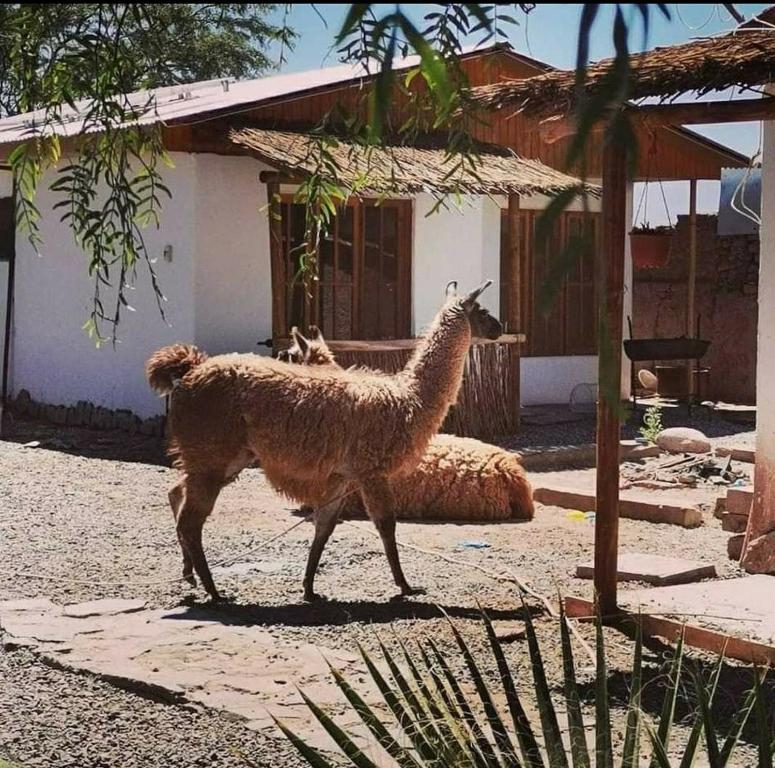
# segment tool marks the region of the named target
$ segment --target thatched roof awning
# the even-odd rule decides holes
[[[520,158],[507,148],[483,144],[479,146],[481,162],[473,171],[455,167],[456,163],[447,160],[445,149],[437,142],[424,146],[395,146],[366,148],[337,138],[325,148],[334,164],[336,175],[341,183],[358,186],[362,192],[380,194],[386,193],[413,194],[424,192],[439,194],[457,192],[468,194],[555,194],[564,190],[583,186],[580,180],[549,167],[538,161]],[[289,174],[305,176],[314,172],[318,166],[315,139],[307,133],[254,128],[234,128],[229,131],[230,142],[247,149],[271,166]],[[587,192],[596,197],[601,194],[598,186],[585,184]]]
[[[703,39],[631,55],[630,62],[632,71],[627,98],[669,97],[688,92],[702,94],[735,86],[760,86],[775,80],[775,28],[742,30],[719,37]],[[539,114],[563,114],[572,110],[575,100],[575,71],[558,70],[522,80],[486,85],[473,89],[473,102],[482,109],[494,110],[510,107]],[[607,75],[611,72],[614,59],[608,58],[588,66],[585,92],[590,95],[604,88]]]

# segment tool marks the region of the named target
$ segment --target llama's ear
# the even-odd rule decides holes
[[[293,327],[291,332],[295,343],[299,350],[302,356],[302,361],[306,361],[309,355],[310,346],[308,341],[299,331],[297,327]]]
[[[465,303],[472,304],[477,301],[478,298],[483,291],[492,284],[493,280],[486,280],[483,284],[476,289],[469,293],[465,300]]]
[[[445,297],[448,299],[457,297],[457,285],[458,285],[457,281],[450,281],[447,285],[445,291]]]

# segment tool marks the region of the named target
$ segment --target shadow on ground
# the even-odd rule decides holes
[[[323,600],[313,603],[303,603],[268,606],[253,604],[226,603],[218,604],[189,604],[185,610],[168,615],[171,620],[181,619],[234,625],[251,626],[255,625],[318,626],[344,625],[352,623],[388,623],[399,620],[426,620],[442,618],[445,612],[450,618],[479,620],[481,616],[477,608],[449,605],[441,605],[414,599],[396,599],[382,602],[372,601],[350,601]],[[511,610],[486,610],[492,620],[521,620],[523,616],[522,607]],[[535,608],[534,613],[541,612]]]

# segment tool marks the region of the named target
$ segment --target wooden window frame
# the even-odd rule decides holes
[[[351,339],[361,339],[363,332],[361,325],[363,308],[362,301],[365,248],[365,207],[395,207],[397,214],[397,229],[396,252],[397,267],[396,286],[396,316],[397,338],[409,338],[411,334],[411,312],[413,245],[413,203],[412,199],[398,198],[379,199],[358,197],[349,199],[344,205],[353,209],[353,282]],[[289,274],[283,242],[290,242],[290,230],[281,231],[283,227],[291,227],[291,222],[282,217],[283,206],[296,203],[293,193],[278,193],[278,202],[274,207],[281,220],[276,230],[279,234],[279,243],[275,245],[276,237],[272,237],[270,251],[273,267],[273,326],[282,320],[282,328],[273,330],[273,339],[287,338],[292,324],[290,316],[294,275]],[[304,327],[320,322],[320,286],[317,282],[313,287],[312,296],[305,301],[304,312]],[[334,262],[336,266],[338,257],[338,238],[334,237]],[[337,291],[334,286],[333,300],[336,304]],[[334,334],[332,338],[343,341]]]
[[[526,333],[527,339],[522,352],[522,357],[552,357],[597,356],[596,318],[597,314],[597,297],[594,293],[594,274],[587,275],[588,264],[581,267],[580,279],[574,281],[575,272],[566,276],[548,319],[539,318],[537,305],[543,282],[537,260],[534,232],[536,220],[541,210],[523,209],[519,211],[520,231],[519,235],[521,262],[520,328],[508,330]],[[501,319],[509,315],[509,284],[504,280],[510,273],[508,237],[508,213],[504,208],[501,212]],[[600,245],[601,219],[598,212],[587,213],[566,211],[560,217],[554,237],[556,247],[566,244],[573,223],[585,216],[589,217],[595,233],[597,249]],[[591,312],[592,321],[585,338],[578,342],[570,341],[569,325],[580,322],[584,319],[583,312]],[[569,288],[572,283],[582,295],[592,287],[591,308],[573,306]],[[547,339],[552,340],[557,346],[547,347]]]

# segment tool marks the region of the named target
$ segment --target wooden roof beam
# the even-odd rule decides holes
[[[640,106],[631,105],[626,108],[627,113],[633,118],[640,121],[650,128],[671,127],[717,123],[734,123],[775,119],[775,97],[722,101],[644,105]],[[539,129],[542,140],[550,144],[574,134],[575,130],[575,122],[573,116],[554,116],[541,121]]]

